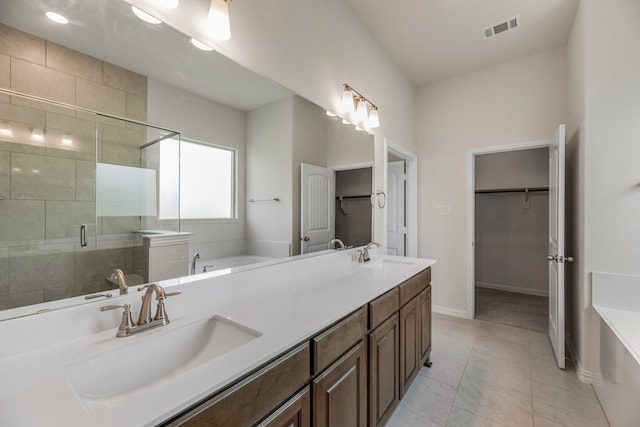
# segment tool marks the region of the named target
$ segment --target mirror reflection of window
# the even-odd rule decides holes
[[[160,148],[160,219],[228,219],[236,217],[235,202],[236,175],[235,171],[236,151],[228,148],[182,139],[179,144],[163,144]],[[171,197],[177,182],[179,182],[180,203],[177,207],[175,198]],[[179,171],[175,159],[180,157],[180,166]]]

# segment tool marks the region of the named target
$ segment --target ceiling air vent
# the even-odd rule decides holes
[[[521,25],[521,20],[520,15],[518,15],[495,24],[481,29],[484,39],[488,39],[494,36],[520,27]]]

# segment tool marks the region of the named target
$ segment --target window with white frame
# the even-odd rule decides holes
[[[159,210],[161,219],[175,219],[179,214],[180,219],[231,219],[236,217],[235,201],[236,183],[236,151],[232,149],[189,140],[182,139],[179,144],[163,144],[160,148],[160,205]],[[179,181],[180,202],[178,207],[176,198],[170,195],[176,194],[176,186]],[[178,174],[177,158],[181,160]]]

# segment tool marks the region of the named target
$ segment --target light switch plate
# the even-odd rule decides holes
[[[449,215],[450,213],[450,209],[449,205],[436,205],[436,215]]]

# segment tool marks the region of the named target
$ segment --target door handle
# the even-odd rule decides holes
[[[556,261],[558,260],[558,256],[556,255],[548,255],[547,258],[548,261]]]
[[[304,236],[302,240],[306,242],[307,242],[311,239],[307,236]]]
[[[574,260],[574,258],[569,256],[565,258],[565,262],[570,263],[572,263]]]
[[[87,246],[86,235],[86,224],[82,224],[80,227],[80,243],[81,247],[85,247]]]

